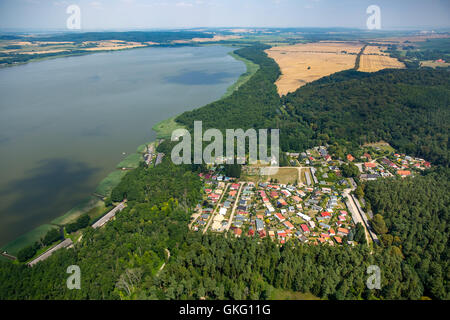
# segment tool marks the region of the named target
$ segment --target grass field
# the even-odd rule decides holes
[[[278,168],[278,171],[272,175],[269,170],[268,172],[268,168],[270,169],[270,167],[265,167],[266,168],[261,168],[261,174],[263,178],[265,178],[266,181],[270,181],[271,179],[278,180],[279,183],[286,184],[291,184],[295,183],[295,181],[299,182],[300,181],[297,168],[292,168],[288,167],[284,168]]]
[[[143,161],[143,157],[142,154],[136,153],[129,155],[116,166],[118,169],[127,168],[133,168],[133,169],[138,167],[140,162]]]
[[[276,83],[280,96],[296,90],[300,87],[308,83],[337,72],[348,69],[354,68],[357,55],[362,48],[362,44],[358,42],[318,42],[314,43],[298,44],[290,46],[284,46],[274,47],[266,51],[268,55],[276,61],[280,67],[282,74]]]
[[[57,228],[55,225],[45,224],[38,227],[23,235],[11,242],[6,245],[0,249],[2,252],[6,250],[9,254],[16,255],[23,248],[30,245],[44,237],[47,232],[52,229]]]
[[[272,291],[271,295],[270,300],[320,300],[319,298],[310,293],[292,292],[294,291],[279,289],[275,289],[275,287]]]
[[[108,175],[106,178],[101,181],[95,192],[101,195],[105,196],[109,196],[113,188],[119,184],[122,178],[128,172],[120,170],[116,170]]]
[[[248,81],[259,69],[259,65],[256,64],[232,52],[229,55],[236,59],[244,62],[246,66],[246,72],[241,75],[235,83],[228,88],[227,89],[226,93],[224,94],[222,98],[226,97],[230,95],[235,91],[242,85]]]
[[[162,121],[155,125],[152,129],[157,132],[157,138],[160,139],[170,139],[173,131],[180,128],[184,128],[185,127],[181,125],[176,122],[175,121],[176,116]]]
[[[420,64],[421,67],[429,67],[433,68],[440,67],[450,67],[450,63],[446,62],[439,62],[431,60],[426,60],[428,61],[421,61]]]

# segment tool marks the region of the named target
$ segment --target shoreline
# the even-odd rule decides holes
[[[1,252],[5,251],[14,255],[23,248],[37,241],[44,235],[43,230],[47,231],[46,226],[60,226],[74,221],[80,216],[102,205],[108,196],[101,193],[99,189],[104,188],[112,190],[122,179],[129,170],[123,170],[120,166],[126,159],[126,158],[116,165],[116,170],[111,172],[99,182],[96,188],[79,204],[73,208],[49,222],[36,227],[7,243],[0,248]],[[138,146],[135,153],[130,153],[127,158],[138,154],[142,156],[139,162],[144,161],[143,154],[147,146],[154,144],[160,139],[170,139],[172,130],[185,127],[175,122],[175,119],[181,114],[177,114],[154,125],[151,129],[156,132],[156,139]],[[227,54],[237,60],[245,63],[246,67],[246,71],[238,77],[236,81],[227,88],[225,92],[217,101],[222,99],[230,95],[253,76],[259,68],[259,66],[248,60],[241,57],[234,53],[238,48]],[[149,47],[134,48],[119,50],[111,50],[107,52],[147,48]],[[101,201],[99,196],[104,196]],[[63,58],[67,56],[61,56],[57,58]],[[52,59],[58,57],[48,57]],[[33,63],[38,61],[29,61]],[[21,245],[22,241],[25,244]],[[93,53],[99,53],[98,51]]]

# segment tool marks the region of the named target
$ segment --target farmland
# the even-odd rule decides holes
[[[265,52],[277,62],[280,67],[282,74],[280,78],[276,81],[278,92],[281,96],[294,91],[300,87],[308,83],[337,72],[353,68],[355,65],[356,58],[363,45],[358,42],[328,42],[322,42],[302,44],[287,46],[273,47]]]
[[[365,72],[375,72],[383,69],[390,68],[405,68],[404,64],[396,59],[389,56],[385,53],[380,50],[380,47],[374,46],[367,46],[364,51],[360,58],[360,62],[359,66],[358,71]]]

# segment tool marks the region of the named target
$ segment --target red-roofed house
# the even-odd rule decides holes
[[[309,233],[310,231],[307,225],[305,224],[301,224],[302,231],[305,233]]]
[[[288,221],[284,221],[283,225],[284,224],[288,229],[294,229],[294,225],[290,222]]]
[[[398,169],[397,174],[404,177],[407,176],[411,175],[411,171],[407,170],[399,170]]]
[[[338,230],[338,234],[342,236],[347,236],[349,232],[349,230],[345,228],[341,228],[341,227],[336,230]]]
[[[330,212],[328,212],[324,211],[326,212],[321,212],[321,216],[325,218],[330,218],[331,216]]]
[[[286,221],[285,220],[284,216],[280,213],[276,213],[275,216],[280,222]]]
[[[347,160],[351,162],[355,160],[355,158],[350,154],[347,155]]]

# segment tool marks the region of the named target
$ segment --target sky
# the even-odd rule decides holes
[[[145,29],[169,29],[204,27],[326,27],[366,28],[366,22],[369,16],[365,11],[369,5],[379,5],[381,12],[381,28],[387,30],[409,28],[429,29],[450,27],[450,0],[251,0],[0,0],[0,29],[51,30],[65,29],[70,14],[65,13],[69,5],[77,5],[80,9],[81,30],[122,30]]]

